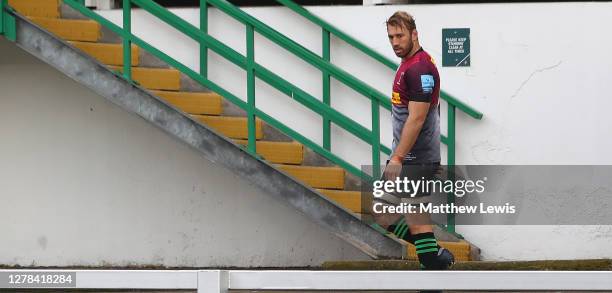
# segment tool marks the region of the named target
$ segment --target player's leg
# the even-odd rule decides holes
[[[373,219],[372,227],[383,233],[393,234],[398,238],[413,244],[413,240],[404,216],[403,214],[385,213],[375,212],[373,207],[376,203],[381,211],[384,207],[401,205],[401,198],[391,194],[385,193],[379,198],[373,198],[366,207],[365,213],[371,215]]]
[[[454,257],[448,250],[439,246],[434,234],[430,213],[422,212],[417,207],[416,212],[406,214],[406,220],[416,249],[416,253],[422,269],[427,270],[444,270],[449,268],[454,262]],[[429,180],[433,179],[439,168],[439,164],[405,165],[402,171],[402,176],[410,180]],[[430,194],[429,190],[418,190],[409,197],[403,197],[402,201],[409,204],[418,206],[429,202]]]
[[[412,235],[413,243],[415,246],[417,256],[423,270],[444,270],[450,268],[454,262],[454,257],[451,252],[439,245],[433,231],[433,226],[430,224],[421,224],[427,222],[429,215],[425,213],[418,214],[406,214],[406,221],[409,223],[419,223],[417,224],[408,224],[409,228]]]
[[[374,223],[371,225],[376,228],[382,232],[393,234],[398,238],[408,242],[414,244],[409,228],[406,222],[403,214],[381,213],[376,213],[371,209],[367,212],[372,216]],[[386,206],[397,205],[387,201],[379,199],[375,199],[372,203],[372,205],[376,203],[382,208],[382,206]],[[397,199],[397,203],[400,203],[399,199]]]

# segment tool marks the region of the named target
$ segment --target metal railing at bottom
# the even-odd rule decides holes
[[[219,293],[231,290],[293,290],[297,291],[312,290],[346,290],[359,291],[374,290],[378,291],[395,290],[540,290],[612,290],[612,271],[325,271],[303,270],[33,270],[21,269],[19,270],[0,270],[0,289],[35,288],[110,289],[151,289],[174,290],[195,290],[199,293]]]

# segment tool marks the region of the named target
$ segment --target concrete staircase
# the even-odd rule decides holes
[[[226,101],[222,97],[203,88],[175,69],[170,68],[137,46],[133,46],[131,50],[132,74],[134,80],[153,94],[226,137],[231,138],[239,146],[246,146],[248,137],[247,120],[241,110]],[[362,214],[362,199],[358,179],[348,173],[343,169],[330,163],[315,153],[264,123],[260,120],[256,120],[257,154],[284,172],[316,190],[323,195],[357,217],[362,218],[368,216]],[[120,38],[104,29],[96,22],[84,18],[58,0],[8,0],[9,4],[21,14],[27,16],[32,22],[45,29],[96,59],[113,71],[121,72],[123,63],[123,50]],[[478,256],[468,242],[456,240],[441,242],[441,245],[452,251],[458,260],[475,260]],[[414,246],[407,244],[406,259],[416,259]]]

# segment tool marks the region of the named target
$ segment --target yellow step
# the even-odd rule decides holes
[[[59,0],[9,0],[8,2],[10,6],[14,8],[18,12],[23,15],[28,16],[40,17],[49,18],[56,18],[60,17],[59,6]]]
[[[179,70],[162,68],[155,68],[133,67],[132,70],[132,78],[142,86],[148,89],[159,90],[171,90],[178,91],[180,88],[180,75]],[[109,66],[110,69],[122,72],[123,68],[120,66]]]
[[[219,132],[224,135],[231,138],[240,139],[244,139],[248,138],[247,117],[230,117],[218,116],[196,115],[191,115],[196,119]],[[256,130],[256,139],[260,139],[263,137],[262,122],[260,119],[256,119],[256,124],[255,122]]]
[[[263,141],[256,141],[256,151],[266,160],[273,163],[292,164],[301,164],[303,160],[303,146],[296,142],[285,142]],[[247,146],[248,141],[246,140],[235,140],[236,143]]]
[[[187,113],[192,114],[220,115],[222,112],[222,99],[220,95],[213,93],[189,92],[183,92],[165,91],[153,90],[152,93],[158,96]]]
[[[74,41],[69,41],[72,45],[85,52],[98,60],[102,63],[109,65],[123,65],[123,47],[121,44],[99,43],[86,42]],[[131,63],[133,67],[139,65],[139,49],[136,45],[132,45],[131,50]]]
[[[360,191],[352,191],[336,190],[320,189],[316,189],[328,198],[336,202],[340,205],[350,210],[355,213],[362,213],[362,199]]]
[[[282,165],[277,165],[280,169],[288,173],[292,176],[310,186],[315,188],[338,189],[344,189],[344,177],[345,175],[344,170],[338,167],[326,167],[304,166]]]
[[[40,26],[61,38],[66,40],[96,42],[100,36],[100,26],[97,22],[89,20],[59,19],[35,17],[29,17],[30,20]]]
[[[437,243],[442,247],[443,247],[449,250],[454,256],[456,261],[470,261],[470,244],[465,241],[453,242],[449,242],[441,241]],[[414,245],[408,243],[407,250],[407,257],[410,259],[417,259],[416,250]]]

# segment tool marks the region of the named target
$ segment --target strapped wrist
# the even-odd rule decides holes
[[[403,157],[399,155],[395,154],[391,156],[390,161],[394,161],[402,163],[401,162],[403,161]]]

